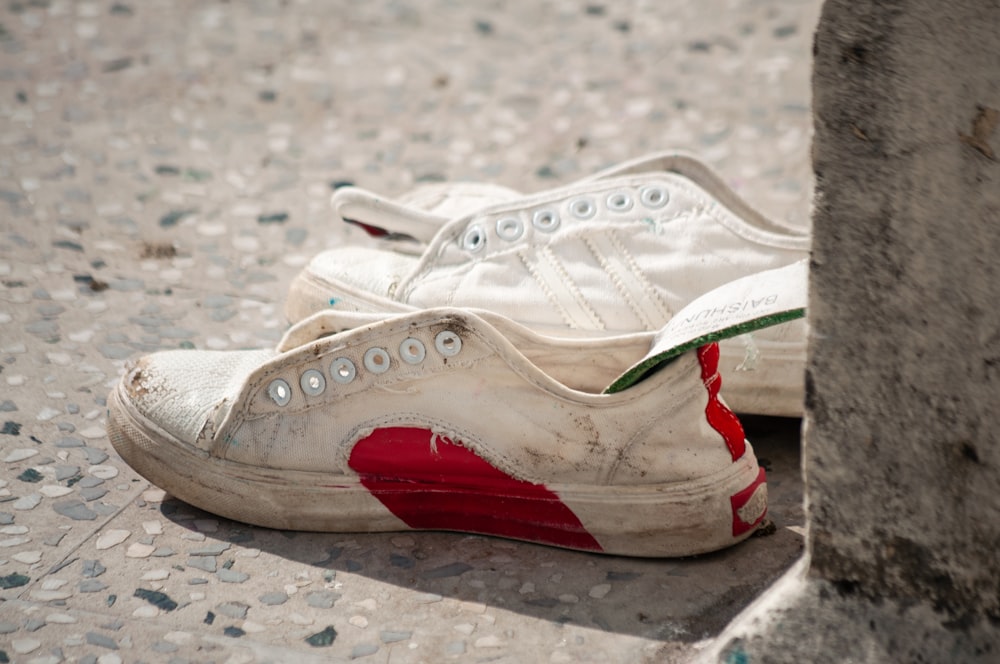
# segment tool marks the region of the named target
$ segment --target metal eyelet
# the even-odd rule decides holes
[[[560,224],[560,216],[556,211],[548,209],[544,209],[535,211],[532,218],[532,224],[537,230],[548,233],[555,231]]]
[[[513,217],[507,217],[498,220],[496,223],[496,231],[498,236],[505,241],[515,241],[521,237],[524,231],[524,226],[520,219]]]
[[[656,186],[643,187],[640,193],[640,200],[645,207],[652,209],[658,209],[663,207],[668,203],[670,196],[668,190],[662,187]]]
[[[268,385],[267,392],[271,399],[279,406],[285,406],[290,402],[292,394],[289,384],[284,379],[275,379]]]
[[[576,218],[585,220],[593,217],[596,213],[596,206],[591,198],[579,198],[570,202],[569,207],[570,211]]]
[[[606,204],[609,209],[615,212],[624,212],[630,210],[633,206],[633,201],[631,196],[625,192],[617,192],[609,195],[606,200]]]
[[[407,363],[415,365],[420,363],[425,359],[426,351],[424,344],[420,340],[411,337],[406,339],[400,344],[399,351],[400,357]]]
[[[437,334],[435,338],[435,346],[439,353],[446,357],[452,357],[456,355],[461,351],[462,345],[462,340],[456,333],[446,330]]]
[[[462,247],[466,250],[472,252],[476,252],[482,249],[485,245],[487,237],[485,231],[479,225],[473,225],[466,230],[462,240]]]
[[[332,361],[329,371],[332,378],[335,382],[342,384],[347,384],[353,381],[356,376],[356,368],[354,364],[350,359],[344,357],[340,357]]]
[[[302,374],[299,381],[303,392],[310,396],[318,396],[324,392],[326,385],[326,381],[322,373],[315,369],[309,369]]]
[[[374,374],[380,374],[389,370],[391,361],[389,355],[384,349],[377,347],[373,347],[366,351],[364,355],[364,365],[367,370]]]

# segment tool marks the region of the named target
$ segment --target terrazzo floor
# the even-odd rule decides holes
[[[167,347],[226,349],[272,346],[286,327],[282,308],[288,282],[315,251],[346,242],[367,243],[366,236],[329,218],[328,194],[346,181],[393,196],[420,182],[473,178],[535,192],[656,149],[684,149],[697,153],[758,208],[786,223],[808,225],[811,191],[809,82],[812,32],[818,17],[819,0],[582,1],[216,0],[7,0],[0,9],[0,662],[440,662],[688,662],[736,613],[802,554],[802,519],[798,420],[750,419],[747,431],[769,473],[773,532],[718,554],[683,560],[643,560],[578,553],[485,537],[443,533],[340,535],[266,530],[220,519],[171,498],[139,477],[114,453],[105,434],[106,396],[132,358]]]

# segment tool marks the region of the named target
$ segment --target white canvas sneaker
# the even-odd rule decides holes
[[[790,264],[808,256],[809,235],[770,221],[748,205],[703,164],[684,154],[658,154],[626,163],[570,185],[523,197],[507,189],[465,184],[442,186],[396,202],[350,186],[335,192],[332,201],[335,212],[372,233],[398,239],[378,246],[348,246],[321,252],[297,276],[288,292],[287,313],[292,322],[329,308],[385,314],[438,306],[472,307],[496,311],[547,335],[589,337],[657,330],[697,296],[738,277]],[[803,406],[806,323],[799,321],[722,343],[721,372],[727,379],[727,398],[737,412],[799,417]]]
[[[149,480],[184,501],[226,517],[267,527],[316,531],[363,532],[428,529],[482,533],[589,551],[641,556],[682,556],[720,549],[749,537],[766,514],[766,481],[735,415],[719,399],[718,346],[713,343],[689,350],[718,334],[777,321],[802,313],[802,295],[790,305],[783,293],[770,297],[773,280],[733,297],[769,299],[752,313],[716,315],[711,321],[687,314],[659,332],[594,339],[548,338],[492,312],[442,308],[403,314],[366,324],[364,315],[321,311],[291,329],[276,351],[164,351],[145,357],[129,370],[109,398],[108,437],[126,462]]]

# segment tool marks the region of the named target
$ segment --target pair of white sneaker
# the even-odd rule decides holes
[[[294,324],[275,351],[167,351],[142,358],[109,398],[109,437],[117,450],[139,473],[183,500],[223,516],[270,527],[344,532],[427,529],[476,532],[593,551],[644,556],[689,555],[725,547],[749,536],[766,514],[766,484],[737,418],[719,397],[720,371],[726,382],[725,398],[743,412],[795,415],[801,412],[805,338],[804,321],[785,322],[804,312],[806,236],[781,227],[752,210],[701,163],[672,153],[634,161],[568,186],[529,196],[487,185],[428,186],[397,202],[354,188],[340,189],[332,199],[337,214],[387,238],[379,247],[341,247],[319,254],[291,284],[287,310]],[[720,345],[712,341],[749,331]]]

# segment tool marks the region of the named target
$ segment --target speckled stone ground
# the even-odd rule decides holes
[[[329,219],[327,201],[331,188],[344,181],[394,195],[421,181],[478,179],[536,192],[654,149],[681,148],[697,152],[749,200],[777,219],[807,225],[811,192],[809,88],[810,46],[819,0],[706,0],[682,2],[375,1],[7,0],[0,13],[0,661],[60,662],[479,661],[685,661],[800,554],[802,520],[797,421],[751,420],[748,431],[770,473],[775,533],[718,554],[691,560],[638,560],[582,554],[483,537],[437,533],[334,535],[269,531],[219,519],[176,501],[140,478],[116,456],[105,435],[105,397],[129,359],[163,347],[242,348],[273,345],[285,327],[281,308],[289,279],[321,247],[367,239]]]

